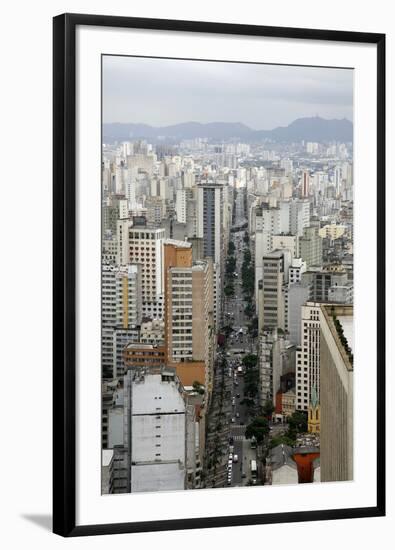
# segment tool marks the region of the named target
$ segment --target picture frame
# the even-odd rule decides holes
[[[62,14],[53,19],[53,532],[68,537],[105,534],[265,524],[381,516],[385,515],[385,35],[381,34],[220,23],[77,14]],[[83,298],[81,286],[77,284],[78,256],[80,233],[77,167],[81,142],[77,137],[78,117],[86,117],[78,102],[78,49],[81,43],[77,38],[77,30],[82,27],[125,32],[129,30],[174,33],[192,36],[224,36],[235,40],[241,38],[257,41],[267,39],[326,43],[340,45],[369,45],[376,48],[376,75],[371,75],[376,84],[376,149],[376,207],[375,242],[377,254],[372,258],[377,276],[374,293],[377,304],[373,326],[376,332],[376,363],[373,376],[376,388],[374,397],[376,404],[374,411],[376,436],[369,444],[374,447],[375,475],[375,502],[369,506],[335,507],[266,513],[243,513],[207,515],[202,511],[200,516],[134,521],[132,512],[130,521],[108,522],[102,519],[88,523],[78,523],[78,488],[84,481],[77,464],[79,417],[82,413],[78,383],[78,360],[79,332],[81,328],[80,305]],[[97,142],[90,145],[100,149]]]

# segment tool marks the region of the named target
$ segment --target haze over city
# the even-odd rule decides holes
[[[287,125],[299,118],[319,115],[320,117],[353,120],[353,70],[346,69],[234,63],[114,56],[103,56],[103,122],[142,123],[158,126],[164,126],[192,121],[204,123],[216,121],[242,123],[256,130],[269,130],[279,126]]]

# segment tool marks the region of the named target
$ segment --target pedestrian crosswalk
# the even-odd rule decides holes
[[[234,441],[241,441],[245,439],[243,438],[245,438],[243,434],[241,435],[234,435],[233,437]]]

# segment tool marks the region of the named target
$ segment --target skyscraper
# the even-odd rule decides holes
[[[321,393],[320,397],[321,407],[321,481],[340,481],[353,479],[353,350],[354,346],[353,323],[353,305],[320,305],[320,329]]]

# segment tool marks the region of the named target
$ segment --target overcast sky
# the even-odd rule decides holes
[[[318,115],[324,118],[353,118],[353,71],[348,69],[338,69],[234,63],[105,56],[103,60],[103,122],[131,122],[162,126],[191,121],[205,122],[241,122],[255,129],[269,129],[288,124],[297,118]]]

